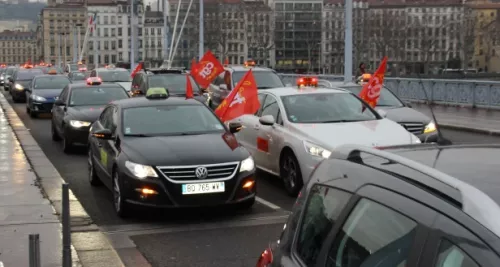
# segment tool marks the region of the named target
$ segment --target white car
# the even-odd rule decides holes
[[[116,83],[123,87],[129,92],[131,91],[132,80],[131,75],[129,71],[123,68],[116,68],[113,66],[109,67],[103,68],[98,68],[91,71],[90,77],[98,77],[104,82],[111,82]]]
[[[281,88],[262,90],[257,93],[261,106],[256,115],[244,115],[229,122],[240,122],[244,128],[236,134],[237,139],[253,156],[258,168],[282,178],[286,189],[290,195],[295,196],[307,181],[315,166],[324,159],[329,157],[336,147],[347,144],[356,144],[377,147],[413,144],[421,142],[417,137],[395,122],[385,118],[384,111],[377,112],[368,106],[356,96],[347,90],[337,89],[285,87]]]

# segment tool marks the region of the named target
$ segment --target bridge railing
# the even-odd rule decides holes
[[[387,77],[384,81],[385,86],[388,88],[400,98],[405,101],[418,102],[429,102],[440,105],[448,105],[475,108],[481,108],[500,109],[500,81],[466,80],[446,79],[426,79],[404,78],[397,78]],[[283,80],[287,84],[295,84],[299,75],[293,74],[280,74]],[[343,76],[331,75],[318,75],[318,79],[323,79],[331,81],[343,81]],[[425,98],[424,88],[429,99]]]

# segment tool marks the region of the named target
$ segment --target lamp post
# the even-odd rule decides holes
[[[345,66],[344,71],[344,83],[352,82],[353,66],[352,58],[353,56],[353,39],[352,32],[353,34],[352,23],[353,0],[345,0],[345,37],[344,62]]]

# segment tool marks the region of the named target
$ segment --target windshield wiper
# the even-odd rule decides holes
[[[151,135],[141,134],[125,134],[125,136],[136,137],[152,137]]]
[[[179,133],[178,135],[186,136],[191,135],[201,135],[204,133]]]
[[[257,87],[259,89],[271,89],[276,87],[263,86]]]
[[[323,121],[319,123],[337,123],[352,122],[366,121],[368,120],[332,120],[328,121]]]

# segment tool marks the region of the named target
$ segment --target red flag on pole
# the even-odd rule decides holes
[[[193,97],[193,89],[190,79],[189,75],[186,75],[186,99],[194,98]]]

